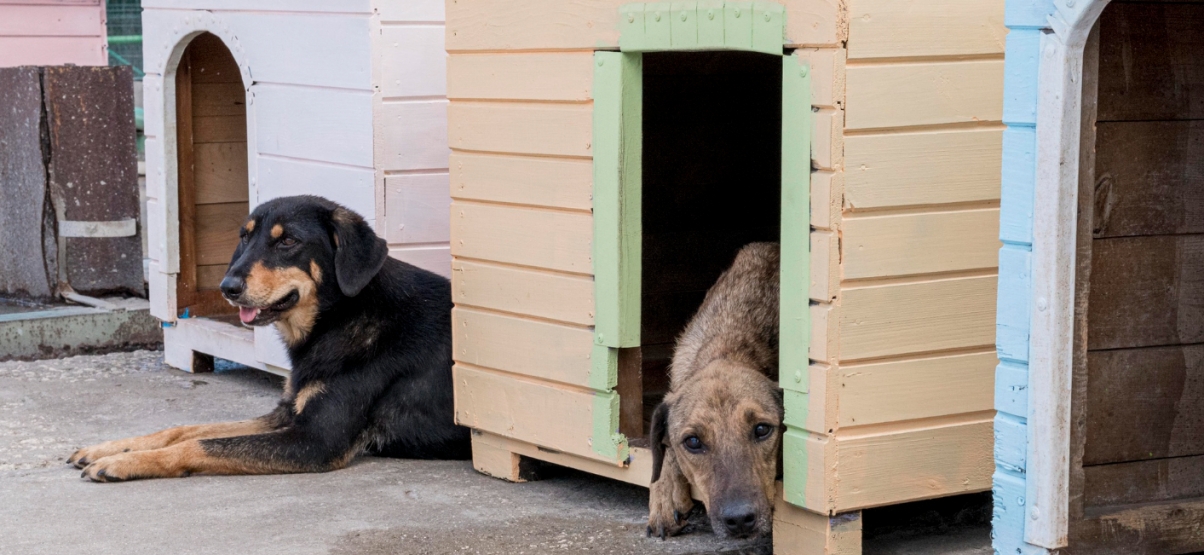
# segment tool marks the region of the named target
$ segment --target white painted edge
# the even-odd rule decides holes
[[[58,222],[58,228],[59,236],[64,237],[113,238],[134,236],[137,232],[137,221],[131,217],[123,220],[109,221],[78,221],[64,220]]]
[[[1076,223],[1081,107],[1082,60],[1087,36],[1109,0],[1057,0],[1050,22],[1051,30],[1041,36],[1038,84],[1036,179],[1033,222],[1032,295],[1034,300],[1031,315],[1029,367],[1028,439],[1026,467],[1026,509],[1024,541],[1051,550],[1068,546],[1071,402],[1076,244]]]

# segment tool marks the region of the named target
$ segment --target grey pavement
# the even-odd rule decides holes
[[[644,489],[564,469],[539,482],[511,484],[480,475],[465,461],[421,461],[363,458],[345,470],[315,475],[196,477],[111,484],[87,483],[63,460],[76,448],[105,440],[152,432],[172,425],[241,419],[265,413],[277,402],[281,380],[258,371],[229,366],[215,374],[193,375],[165,367],[161,352],[141,351],[53,360],[0,363],[0,554],[376,554],[698,553],[767,551],[763,544],[716,540],[700,521],[695,532],[665,541],[643,538],[647,493]],[[983,525],[953,527],[938,535],[893,531],[866,540],[866,555],[987,555],[992,551]]]

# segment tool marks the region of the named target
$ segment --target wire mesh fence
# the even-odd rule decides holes
[[[135,78],[140,80],[143,75],[141,0],[108,0],[106,7],[110,65],[129,65],[133,67]]]

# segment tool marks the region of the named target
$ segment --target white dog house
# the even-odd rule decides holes
[[[243,329],[216,289],[234,249],[242,220],[257,203],[281,196],[315,193],[360,211],[389,242],[394,257],[445,275],[450,274],[448,157],[445,95],[444,8],[442,0],[144,0],[143,6],[149,254],[152,313],[165,323],[165,360],[178,368],[204,370],[215,356],[270,371],[285,372],[288,360],[273,328]]]

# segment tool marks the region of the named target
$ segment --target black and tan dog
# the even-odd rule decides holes
[[[77,451],[69,460],[89,479],[106,482],[199,474],[251,474],[319,472],[341,468],[360,453],[410,458],[469,458],[469,431],[454,424],[451,367],[450,285],[446,279],[389,257],[386,245],[359,215],[326,199],[309,196],[278,198],[256,207],[240,232],[241,239],[220,287],[225,297],[239,308],[242,323],[257,326],[275,324],[286,342],[293,370],[277,409],[259,419],[223,424],[177,427],[146,436],[104,443]]]
[[[771,533],[773,498],[777,474],[783,410],[778,384],[779,248],[776,243],[752,243],[742,248],[731,267],[722,274],[677,342],[670,370],[670,392],[653,413],[650,437],[654,463],[647,534],[663,537],[678,533],[686,525],[685,516],[692,510],[691,484],[702,499],[714,529],[719,536],[748,537]]]

